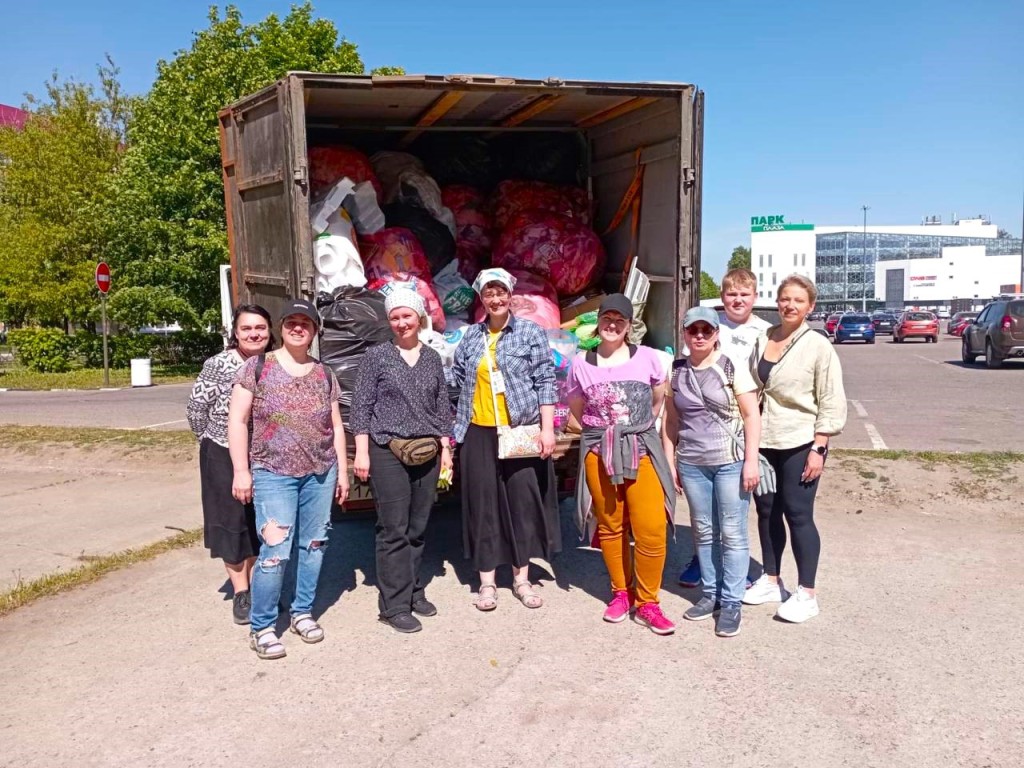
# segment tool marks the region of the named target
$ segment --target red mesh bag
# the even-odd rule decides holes
[[[598,281],[605,268],[606,256],[601,240],[589,227],[579,221],[561,215],[539,211],[527,211],[514,217],[504,229],[493,254],[493,265],[510,270],[521,269],[541,276],[551,282],[560,295],[569,296],[580,293]]]
[[[379,291],[389,283],[408,283],[423,297],[428,314],[431,318],[434,330],[443,331],[445,326],[443,307],[433,286],[428,260],[418,240],[410,230],[398,227],[384,229],[376,233],[359,237],[359,244],[369,289]]]
[[[554,185],[532,181],[511,180],[501,182],[496,189],[491,200],[494,224],[497,231],[501,232],[512,218],[519,213],[529,210],[541,210],[559,214],[589,224],[591,219],[589,202],[585,190],[575,187]]]
[[[476,251],[480,254],[489,253],[493,245],[492,235],[493,225],[484,193],[473,187],[464,185],[454,185],[442,188],[442,203],[454,213],[457,229],[456,242],[461,251]]]
[[[544,328],[556,329],[560,327],[560,311],[557,292],[550,282],[535,274],[523,270],[512,269],[508,271],[517,279],[511,302],[511,309],[515,317],[529,319]],[[478,300],[474,307],[474,322],[482,322],[486,313]]]
[[[345,176],[356,183],[370,181],[377,193],[378,202],[382,199],[382,187],[367,156],[359,150],[346,146],[311,147],[308,152],[311,197],[316,198]]]

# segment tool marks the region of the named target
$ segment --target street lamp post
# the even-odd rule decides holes
[[[866,205],[862,205],[863,217],[863,229],[862,252],[862,270],[861,274],[862,288],[862,312],[866,312],[866,293],[867,289],[866,282],[865,273],[867,258],[867,234],[866,230],[867,212],[870,208]]]

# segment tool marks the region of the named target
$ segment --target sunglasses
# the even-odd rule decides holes
[[[706,338],[711,336],[718,330],[706,324],[694,324],[685,328],[686,334],[693,336],[703,336]]]

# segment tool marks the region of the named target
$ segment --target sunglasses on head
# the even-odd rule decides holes
[[[717,329],[710,326],[711,325],[700,323],[702,324],[694,324],[685,328],[685,332],[689,335],[702,335],[705,337],[709,337],[715,333]]]

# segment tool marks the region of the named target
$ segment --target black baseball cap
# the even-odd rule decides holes
[[[607,312],[612,311],[616,312],[623,316],[627,321],[632,321],[634,314],[633,306],[630,300],[622,293],[616,293],[607,296],[601,303],[598,314],[599,317]]]
[[[295,315],[300,315],[306,317],[312,321],[318,329],[321,323],[319,315],[316,309],[312,303],[303,299],[297,299],[291,301],[282,308],[281,315],[281,321],[290,316]]]

